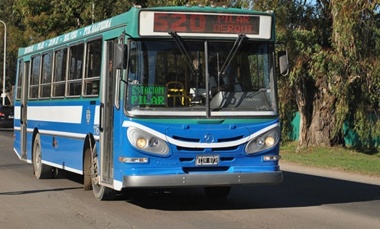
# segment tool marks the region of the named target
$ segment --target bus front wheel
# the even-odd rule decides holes
[[[53,168],[50,166],[42,163],[42,156],[43,156],[42,152],[40,136],[38,133],[35,137],[33,145],[33,171],[37,179],[42,179],[51,178],[53,174]]]
[[[93,150],[91,154],[91,165],[90,169],[91,177],[91,182],[94,195],[98,200],[110,200],[114,199],[116,195],[116,191],[110,188],[101,185],[99,181],[100,177],[98,173],[99,169],[98,157],[96,151],[97,150]]]

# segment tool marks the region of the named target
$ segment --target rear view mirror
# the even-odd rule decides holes
[[[280,74],[285,76],[288,75],[289,71],[289,67],[288,56],[286,51],[278,51],[278,62],[279,66]]]
[[[114,59],[115,68],[118,69],[125,69],[126,67],[126,62],[128,54],[127,47],[127,45],[123,44],[116,44],[114,47],[115,61]]]

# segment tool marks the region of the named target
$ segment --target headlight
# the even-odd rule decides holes
[[[136,147],[140,149],[142,149],[146,147],[146,142],[147,142],[145,138],[140,137],[140,139],[139,137],[136,141]]]
[[[161,155],[167,155],[169,152],[169,148],[166,142],[161,139],[154,136],[146,132],[134,127],[130,127],[127,131],[127,136],[130,143],[135,147],[141,150],[151,153]]]
[[[257,153],[275,146],[279,141],[280,137],[280,130],[277,126],[276,128],[270,130],[256,137],[250,141],[248,143],[245,149],[246,153],[249,154]]]

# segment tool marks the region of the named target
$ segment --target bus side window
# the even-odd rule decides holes
[[[98,40],[94,40],[87,43],[86,68],[86,72],[84,80],[84,95],[98,95],[99,91],[98,91],[100,75],[101,75],[101,71],[102,51],[102,39],[96,39]]]
[[[70,59],[70,68],[68,82],[69,92],[68,90],[69,96],[78,96],[81,94],[82,82],[82,77],[83,62],[84,48],[84,44],[78,44],[80,45],[71,46],[70,49],[70,55],[69,53]]]
[[[19,100],[21,99],[22,82],[24,79],[23,80],[24,72],[24,64],[25,64],[23,60],[21,59],[19,59],[18,66],[18,75],[16,85],[17,85],[16,90],[16,99]]]
[[[42,69],[40,83],[40,98],[50,98],[51,93],[51,89],[52,69],[52,62],[53,54],[54,53],[50,52],[45,54],[42,56]]]
[[[65,80],[66,76],[67,56],[67,48],[65,48],[55,52],[54,65],[53,86],[53,97],[63,97],[65,93],[65,85],[66,87]]]
[[[33,99],[37,99],[38,95],[38,89],[39,79],[41,64],[41,56],[39,55],[32,58],[32,67],[31,71],[30,80],[29,85],[30,83],[29,90],[29,98]]]

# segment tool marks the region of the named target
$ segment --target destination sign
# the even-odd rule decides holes
[[[165,86],[157,85],[145,85],[129,84],[128,87],[128,93],[129,103],[130,105],[139,106],[165,106],[167,103],[167,90]]]
[[[154,26],[153,28],[154,32],[168,32],[173,31],[177,32],[194,33],[215,33],[238,34],[242,33],[247,34],[259,34],[260,19],[258,16],[236,15],[223,15],[215,14],[211,15],[197,14],[173,13],[160,13],[156,12],[154,15]]]
[[[139,17],[139,36],[170,36],[169,32],[175,32],[182,36],[202,37],[206,36],[211,37],[229,37],[236,38],[238,34],[245,34],[247,38],[264,39],[274,39],[272,33],[274,25],[272,23],[273,16],[270,14],[234,14],[228,13],[224,14],[220,13],[183,12],[145,11],[141,11]]]

